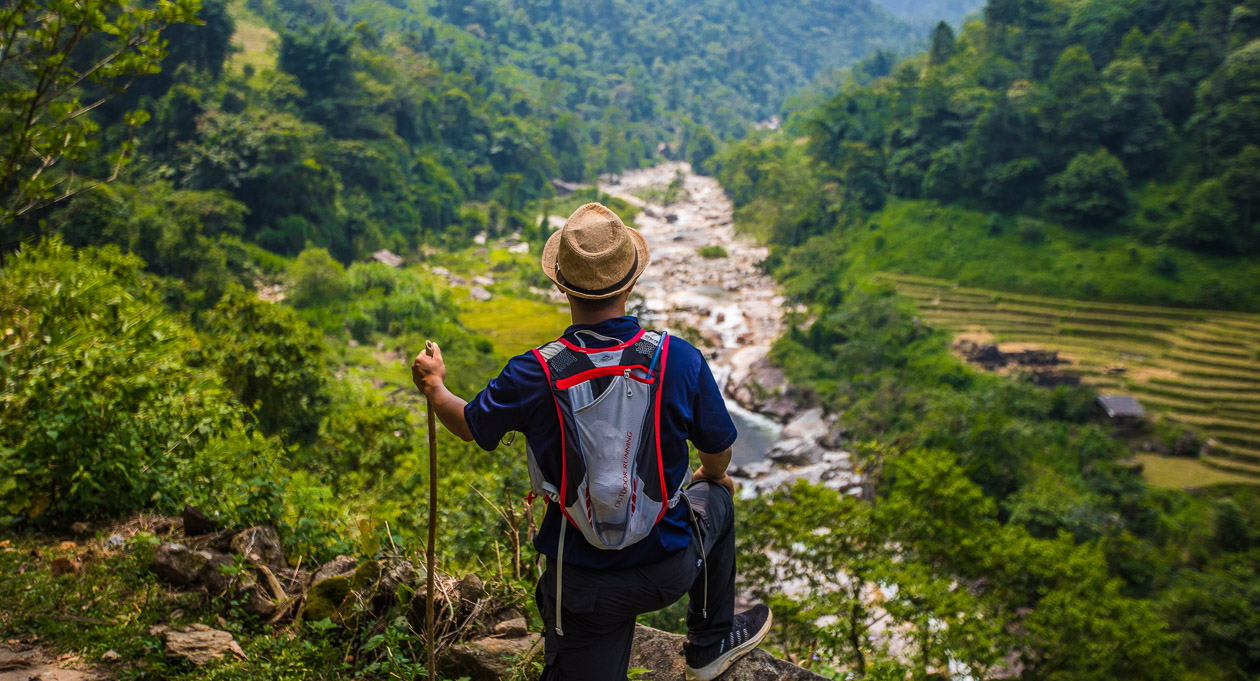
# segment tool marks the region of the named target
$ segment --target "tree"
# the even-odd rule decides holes
[[[1075,45],[1063,50],[1049,77],[1045,110],[1045,127],[1053,133],[1058,144],[1058,150],[1064,159],[1097,145],[1109,116],[1110,103],[1091,58],[1083,46]]]
[[[1109,225],[1128,212],[1131,202],[1128,193],[1128,176],[1122,163],[1103,148],[1091,154],[1082,153],[1075,156],[1064,171],[1049,180],[1047,206],[1066,221],[1079,226],[1099,228]]]
[[[929,57],[929,65],[938,66],[945,64],[954,53],[955,45],[955,34],[951,26],[945,21],[940,21],[933,32]]]
[[[121,93],[139,77],[157,71],[166,50],[159,37],[168,24],[194,22],[199,0],[175,0],[155,4],[130,0],[14,0],[0,10],[0,226],[116,178],[132,148],[129,141],[110,153],[110,174],[102,178],[83,177],[78,166],[98,153],[97,125],[89,114]],[[147,113],[135,110],[125,117],[129,129],[144,123]]]

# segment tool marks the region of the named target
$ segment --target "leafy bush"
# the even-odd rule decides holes
[[[251,418],[212,371],[189,366],[185,360],[198,346],[193,331],[162,307],[141,273],[143,262],[112,247],[74,251],[54,238],[18,254],[0,274],[0,313],[7,321],[0,342],[0,501],[6,513],[22,518],[77,519],[110,515],[146,508],[175,509],[187,499],[218,493],[246,467],[271,465],[260,457],[276,446],[250,433]]]
[[[311,248],[301,252],[291,267],[289,273],[292,286],[287,298],[295,307],[307,307],[320,303],[339,300],[345,296],[349,288],[344,267],[331,256],[326,248]]]
[[[282,434],[289,442],[309,442],[316,434],[328,400],[321,392],[324,379],[326,350],[321,336],[287,307],[261,301],[253,292],[234,286],[205,317],[203,342],[199,352],[201,360],[217,370],[240,401],[252,408],[263,431],[269,434]]]
[[[728,256],[726,249],[720,245],[707,245],[699,249],[699,255],[707,259],[711,259],[724,258]]]
[[[1107,226],[1127,213],[1131,204],[1127,189],[1128,175],[1120,161],[1103,148],[1091,154],[1082,153],[1073,158],[1065,171],[1049,179],[1049,190],[1048,207],[1066,221],[1077,225],[1097,228]]]

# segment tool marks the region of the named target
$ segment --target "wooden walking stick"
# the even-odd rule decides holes
[[[428,645],[428,679],[437,679],[436,656],[434,599],[435,583],[435,554],[437,499],[437,477],[438,473],[437,458],[435,412],[431,402],[426,398],[429,454],[429,497],[428,542],[426,551],[427,577],[426,610],[426,633]],[[425,351],[431,358],[434,353],[432,341],[426,340]]]

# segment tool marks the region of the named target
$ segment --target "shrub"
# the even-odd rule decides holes
[[[699,254],[706,259],[726,258],[728,254],[724,247],[720,245],[707,245],[699,249]]]
[[[1127,190],[1128,176],[1121,162],[1103,148],[1092,154],[1082,153],[1073,158],[1064,171],[1050,179],[1047,207],[1065,221],[1079,226],[1100,227],[1110,225],[1129,211],[1131,203]]]
[[[288,299],[296,307],[306,307],[343,298],[350,289],[343,266],[330,255],[327,249],[305,249],[301,252],[289,271],[292,286]]]
[[[7,321],[0,337],[0,511],[21,518],[78,519],[113,515],[145,508],[174,510],[188,498],[205,498],[240,478],[242,468],[271,465],[260,458],[272,444],[248,432],[250,419],[212,372],[187,366],[185,359],[197,343],[191,330],[162,307],[141,273],[143,262],[112,247],[75,252],[57,238],[20,252],[0,274],[0,313]]]

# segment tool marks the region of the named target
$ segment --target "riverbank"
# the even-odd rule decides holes
[[[745,494],[760,494],[802,478],[846,492],[860,493],[863,481],[844,445],[843,428],[834,420],[798,400],[780,371],[768,362],[769,349],[784,329],[787,302],[776,282],[759,267],[769,250],[735,231],[732,204],[716,179],[695,174],[687,163],[673,162],[602,179],[599,190],[641,208],[635,223],[650,247],[653,262],[634,289],[643,298],[639,312],[644,324],[667,328],[688,338],[705,352],[741,434],[733,450],[733,475],[740,479]],[[662,205],[643,199],[660,197],[672,182],[682,185],[671,203]]]

